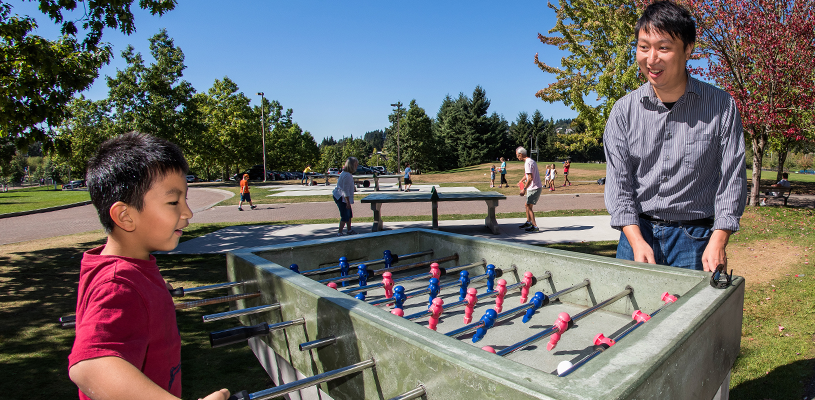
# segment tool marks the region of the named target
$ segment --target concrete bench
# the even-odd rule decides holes
[[[383,223],[381,213],[381,208],[384,203],[423,202],[432,202],[432,228],[438,231],[438,202],[447,201],[477,201],[482,200],[487,203],[488,211],[485,224],[494,235],[500,233],[495,215],[495,209],[498,205],[500,200],[505,200],[506,196],[497,192],[442,193],[436,193],[435,199],[432,193],[413,193],[375,194],[367,196],[360,201],[363,203],[370,203],[372,208],[374,221],[372,231],[375,232],[383,230]]]

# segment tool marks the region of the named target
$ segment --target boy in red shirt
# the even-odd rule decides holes
[[[179,148],[166,140],[136,133],[129,133],[107,141],[101,145],[98,154],[89,162],[86,179],[91,199],[108,234],[107,244],[85,252],[81,265],[76,318],[76,338],[69,360],[69,375],[79,388],[79,399],[178,399],[181,395],[181,342],[172,298],[151,252],[173,250],[193,214],[186,202],[188,165]],[[226,400],[230,393],[223,389],[207,396],[204,400]]]
[[[249,202],[251,209],[254,209],[258,206],[254,206],[252,202],[249,187],[249,178],[250,178],[248,174],[244,174],[243,178],[240,182],[240,194],[239,211],[243,211],[242,207],[242,203],[245,201]]]

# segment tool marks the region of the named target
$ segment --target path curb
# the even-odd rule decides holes
[[[89,200],[87,201],[81,202],[58,206],[39,209],[24,211],[2,214],[0,214],[0,219],[29,215],[54,211],[82,206],[87,205],[93,202]]]

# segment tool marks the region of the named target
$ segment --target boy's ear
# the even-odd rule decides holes
[[[118,227],[127,232],[131,232],[135,230],[136,227],[135,222],[130,213],[132,209],[129,205],[121,201],[118,201],[111,206],[109,212],[111,218]]]

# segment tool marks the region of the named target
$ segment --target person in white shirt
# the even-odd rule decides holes
[[[537,164],[533,159],[527,156],[527,150],[522,147],[517,147],[516,152],[517,159],[524,162],[524,178],[519,181],[520,195],[527,197],[525,209],[526,211],[527,221],[518,228],[524,229],[528,232],[539,232],[533,211],[533,207],[537,202],[540,197],[542,187]]]
[[[339,177],[335,188],[333,191],[333,197],[339,209],[341,219],[339,224],[339,228],[337,236],[350,235],[358,234],[351,227],[351,220],[353,216],[352,209],[352,205],[354,201],[354,195],[355,189],[354,180],[352,174],[356,171],[359,163],[356,157],[349,157],[346,162]],[[347,224],[347,233],[343,234],[343,229]]]

